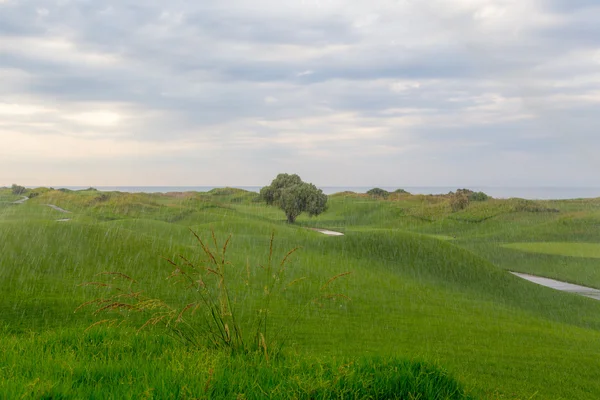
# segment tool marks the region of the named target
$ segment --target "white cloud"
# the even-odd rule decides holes
[[[26,56],[32,59],[51,61],[61,64],[85,64],[97,66],[110,66],[115,65],[120,62],[120,57],[114,54],[106,53],[84,49],[75,42],[66,38],[60,37],[12,37],[0,36],[0,54],[17,54]]]
[[[188,2],[142,3],[76,2],[49,3],[38,0],[26,3],[1,0],[0,73],[0,162],[64,161],[82,166],[89,160],[147,159],[139,171],[127,176],[134,182],[166,155],[172,162],[206,167],[227,159],[223,184],[240,183],[239,179],[260,179],[283,167],[315,173],[329,184],[399,179],[392,171],[409,168],[415,183],[443,184],[454,175],[474,180],[494,175],[473,167],[493,158],[497,171],[502,171],[501,153],[529,163],[559,159],[581,151],[561,140],[567,130],[554,126],[561,122],[586,150],[600,146],[596,133],[600,118],[593,110],[600,101],[600,44],[593,28],[600,25],[600,13],[591,9],[558,13],[546,2],[535,0],[497,0],[367,1],[318,0],[287,3],[271,0],[250,4],[241,0],[225,3]],[[203,183],[173,166],[168,170],[191,184]],[[575,161],[571,170],[587,176],[583,165]],[[541,182],[543,167],[529,181]],[[153,170],[152,177],[169,178]],[[515,149],[528,156],[515,157]],[[48,168],[48,174],[61,172]]]
[[[422,86],[421,85],[418,81],[395,81],[397,82],[393,82],[390,86],[390,91],[398,93],[408,91],[414,89],[418,89]]]
[[[123,117],[118,113],[113,112],[109,111],[89,111],[80,113],[63,115],[63,118],[73,121],[78,122],[79,124],[92,126],[103,127],[113,127],[119,124]]]
[[[22,104],[6,103],[0,102],[0,115],[5,117],[16,116],[24,116],[50,112],[53,110],[42,106],[26,104]]]
[[[95,159],[108,160],[113,158],[165,156],[183,154],[188,154],[193,151],[213,149],[218,146],[210,143],[185,140],[173,141],[166,143],[160,142],[137,141],[129,139],[103,138],[84,138],[57,134],[37,135],[17,133],[0,129],[0,141],[2,145],[0,149],[0,157],[5,161],[29,162],[42,159],[51,160],[60,160],[64,162],[76,160],[87,160],[91,161]]]

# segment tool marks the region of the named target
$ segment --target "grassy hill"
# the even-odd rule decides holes
[[[599,242],[600,200],[533,202],[516,199],[473,202],[464,209],[453,213],[448,196],[395,195],[383,200],[350,193],[330,196],[330,210],[316,218],[299,217],[297,225],[286,225],[284,213],[256,202],[256,194],[235,189],[220,189],[205,193],[137,194],[47,190],[20,206],[0,201],[0,349],[0,390],[0,397],[59,398],[162,398],[235,397],[262,398],[273,390],[273,397],[322,398],[382,398],[405,389],[426,398],[555,399],[596,399],[600,393],[599,373],[600,302],[531,284],[510,274],[506,270],[529,272],[600,288],[599,260],[586,253],[566,254],[570,244]],[[73,313],[79,305],[105,293],[105,289],[79,284],[106,279],[98,273],[116,270],[137,279],[136,288],[184,306],[189,299],[167,278],[174,268],[162,257],[200,260],[201,252],[190,228],[208,240],[212,229],[220,242],[232,234],[227,277],[237,291],[232,304],[243,318],[250,319],[264,288],[245,285],[244,277],[261,273],[269,254],[269,236],[275,230],[274,260],[279,260],[292,248],[299,247],[286,269],[286,281],[302,280],[273,301],[269,327],[287,340],[283,357],[266,363],[260,358],[229,357],[221,351],[185,347],[156,329],[136,333],[135,326],[86,328],[103,318],[86,309]],[[326,290],[346,296],[310,302],[332,275],[352,272],[328,285]],[[534,243],[559,242],[566,250],[559,254],[547,254]],[[327,237],[306,227],[320,227],[343,231],[345,236]],[[72,212],[65,214],[46,206],[54,204]],[[533,243],[525,252],[514,244]]]

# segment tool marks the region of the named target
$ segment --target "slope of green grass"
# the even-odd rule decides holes
[[[518,211],[500,201],[473,209],[472,218],[445,211],[430,220],[416,217],[412,210],[442,204],[444,200],[406,197],[396,201],[380,201],[360,197],[332,196],[329,211],[315,219],[301,218],[297,226],[288,226],[281,211],[254,202],[254,194],[222,190],[215,193],[163,195],[110,193],[110,199],[96,200],[103,193],[45,193],[22,205],[0,208],[0,322],[3,328],[0,365],[11,365],[0,372],[0,397],[103,397],[112,384],[115,398],[170,397],[234,396],[245,392],[247,399],[272,390],[300,398],[336,398],[341,393],[358,396],[366,382],[382,382],[368,387],[393,387],[392,377],[413,376],[430,367],[397,360],[416,359],[443,367],[476,397],[489,398],[597,399],[600,390],[599,374],[600,302],[525,282],[503,271],[506,254],[531,258],[520,265],[551,265],[554,256],[502,248],[507,240],[532,235],[557,237],[553,228],[573,219],[567,213]],[[232,234],[227,278],[235,289],[234,306],[242,315],[249,315],[264,291],[243,283],[248,269],[260,273],[269,255],[269,234],[276,230],[275,261],[297,246],[285,279],[307,278],[274,300],[270,322],[287,341],[287,357],[269,366],[247,359],[233,360],[220,353],[208,353],[183,347],[156,331],[134,334],[127,328],[83,330],[99,318],[87,310],[73,311],[80,304],[104,293],[103,289],[79,285],[84,282],[107,279],[97,273],[117,270],[136,278],[139,289],[184,306],[190,297],[167,279],[173,268],[162,257],[184,256],[197,262],[202,258],[190,227],[207,239],[212,228],[221,241]],[[593,226],[595,203],[587,202],[576,207],[567,201],[568,213],[575,213],[577,229]],[[331,283],[327,289],[352,299],[310,302],[328,278],[343,272],[352,273]],[[564,257],[563,273],[586,281],[593,264],[573,264],[574,257]],[[326,237],[303,226],[340,227],[347,233],[341,237]],[[73,211],[71,222],[59,223],[54,219],[65,216],[43,205],[50,203]],[[560,237],[579,237],[568,224]],[[455,388],[453,381],[440,380],[439,388]],[[432,371],[433,381],[446,374]],[[559,202],[547,208],[561,208]]]

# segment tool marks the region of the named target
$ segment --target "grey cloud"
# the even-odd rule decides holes
[[[552,9],[558,12],[567,12],[577,10],[593,8],[597,8],[599,3],[595,0],[546,0],[545,4],[546,4]]]

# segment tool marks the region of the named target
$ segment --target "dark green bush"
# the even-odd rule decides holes
[[[470,201],[486,201],[490,199],[490,196],[485,193],[480,191],[481,192],[473,192],[468,196]]]
[[[390,193],[387,191],[383,189],[379,188],[376,187],[376,188],[371,189],[365,193],[373,197],[377,197],[386,198],[388,197]]]
[[[12,184],[11,189],[13,194],[16,195],[23,195],[27,189],[24,187],[16,184]]]

